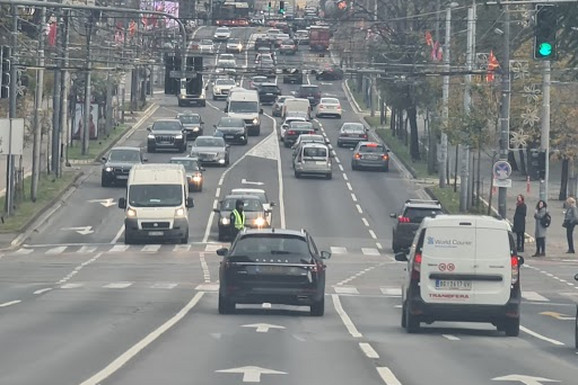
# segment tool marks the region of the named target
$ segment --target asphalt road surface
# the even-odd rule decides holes
[[[207,168],[203,193],[194,193],[195,207],[189,210],[191,239],[188,245],[123,245],[123,212],[115,206],[124,188],[100,188],[100,166],[88,166],[86,179],[60,210],[19,249],[0,255],[0,383],[13,385],[48,384],[212,384],[227,385],[247,383],[290,384],[482,385],[501,382],[535,384],[554,382],[571,385],[578,382],[578,365],[573,333],[578,291],[571,278],[578,268],[574,261],[528,261],[521,274],[524,294],[520,337],[505,337],[488,324],[436,323],[424,327],[421,334],[409,335],[400,327],[400,285],[405,265],[394,261],[390,250],[392,221],[388,213],[397,211],[407,198],[424,196],[394,162],[387,173],[350,170],[351,150],[336,147],[337,130],[344,121],[359,121],[347,99],[341,82],[316,82],[312,77],[309,82],[321,85],[323,95],[339,97],[344,107],[344,118],[316,120],[321,132],[332,141],[336,155],[332,180],[295,178],[289,162],[291,151],[279,145],[276,119],[270,118],[271,108],[265,106],[260,137],[251,137],[248,145],[231,147],[231,166]],[[276,204],[273,215],[274,226],[309,229],[320,248],[334,253],[328,263],[325,317],[310,317],[307,308],[280,306],[240,306],[237,314],[224,316],[217,313],[218,261],[217,227],[212,209],[233,187],[263,187]],[[170,117],[188,108],[177,108],[176,97],[156,94],[155,101],[160,107],[124,144],[145,147],[146,127],[157,118]],[[281,57],[280,66],[314,67],[330,63],[330,58],[311,54],[305,48],[294,57]],[[223,112],[224,102],[208,100],[206,108],[191,107],[202,113],[208,134]],[[173,153],[148,154],[149,162],[167,162]],[[238,28],[233,33],[248,42],[255,28]],[[238,65],[250,67],[252,53],[238,55]],[[211,37],[215,28],[201,28],[196,37]],[[286,95],[299,87],[280,84]],[[247,75],[239,79],[247,87]]]

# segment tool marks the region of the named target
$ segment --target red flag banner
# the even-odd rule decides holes
[[[433,39],[431,33],[428,31],[426,31],[425,36],[425,41],[427,46],[432,46],[433,44]]]
[[[56,45],[57,33],[57,23],[55,22],[53,22],[49,24],[48,29],[48,44],[53,47]]]
[[[491,83],[494,79],[494,73],[496,69],[500,67],[499,63],[496,57],[493,53],[493,51],[491,51],[488,57],[488,66],[487,64],[488,71],[486,77],[486,81]]]

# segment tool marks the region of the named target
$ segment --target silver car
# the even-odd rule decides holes
[[[226,144],[224,138],[211,136],[198,136],[194,142],[191,149],[190,156],[193,158],[197,158],[202,165],[211,164],[225,166],[229,166],[229,150],[230,146]]]
[[[363,141],[367,141],[368,137],[367,130],[363,124],[354,122],[349,123],[344,123],[340,129],[337,143],[338,147],[350,146],[354,146]]]
[[[320,143],[306,143],[301,146],[299,151],[294,160],[294,173],[296,178],[299,178],[303,175],[323,176],[327,179],[332,179],[332,158],[330,150],[328,146]]]
[[[359,142],[353,152],[351,166],[353,170],[358,170],[364,168],[378,169],[385,172],[389,171],[389,150],[382,144],[374,142]]]

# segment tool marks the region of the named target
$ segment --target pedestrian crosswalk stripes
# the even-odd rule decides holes
[[[65,246],[58,246],[60,247],[55,247],[48,250],[46,252],[47,255],[54,255],[59,254],[65,251],[67,247]]]
[[[334,289],[335,293],[338,294],[359,294],[359,292],[356,287],[346,286],[335,286]]]
[[[103,286],[104,288],[115,289],[124,289],[130,287],[134,283],[130,282],[114,282]]]
[[[547,302],[550,300],[549,299],[545,297],[534,291],[522,291],[522,298],[529,301],[542,302]]]

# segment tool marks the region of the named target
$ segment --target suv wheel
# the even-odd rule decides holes
[[[126,245],[130,245],[135,243],[135,241],[134,239],[125,228],[124,242]]]
[[[313,303],[310,307],[310,315],[313,316],[323,316],[324,314],[324,297],[319,301],[317,301]]]
[[[419,332],[420,330],[420,322],[418,318],[410,313],[409,308],[409,307],[406,303],[405,310],[405,318],[406,326],[405,326],[407,333],[414,334]]]
[[[407,321],[406,306],[406,302],[404,301],[402,305],[401,325],[402,328],[406,328],[407,326]]]
[[[503,326],[506,336],[510,336],[515,337],[519,335],[520,326],[520,322],[519,318],[508,318],[503,321]]]
[[[220,314],[229,314],[234,313],[235,309],[235,303],[227,299],[223,296],[219,294],[218,305],[218,310]]]
[[[155,147],[150,145],[148,145],[147,148],[147,152],[150,153],[154,153],[155,151]]]
[[[104,175],[102,176],[101,177],[101,187],[109,187],[111,184]]]

